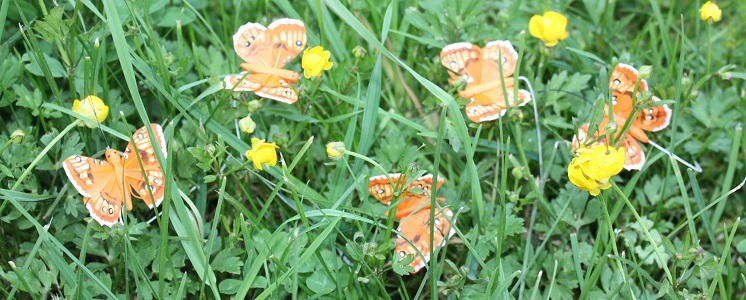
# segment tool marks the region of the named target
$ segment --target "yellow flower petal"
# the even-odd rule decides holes
[[[324,51],[322,46],[317,46],[306,50],[305,49],[302,59],[301,63],[304,70],[304,77],[308,78],[313,77],[317,77],[321,76],[322,71],[328,70],[333,66],[333,62],[330,62],[331,55],[330,51]]]
[[[269,166],[275,166],[277,162],[277,154],[275,149],[280,149],[275,143],[265,143],[265,141],[257,138],[252,138],[251,142],[252,144],[252,148],[246,151],[245,155],[248,159],[252,161],[255,169],[259,170],[263,170],[262,164]]]
[[[546,47],[550,47],[555,46],[558,42],[567,38],[568,34],[566,28],[568,20],[565,16],[559,13],[551,11],[546,11],[543,16],[535,15],[529,20],[529,31],[531,35],[544,41]]]
[[[701,6],[700,11],[700,18],[710,24],[720,21],[722,16],[722,12],[718,5],[708,1]]]
[[[109,111],[109,107],[98,97],[91,94],[82,100],[75,99],[72,106],[72,110],[86,117],[86,118],[90,120],[80,124],[79,126],[86,126],[90,128],[94,128],[98,127],[98,123],[100,123],[104,121],[108,115]]]

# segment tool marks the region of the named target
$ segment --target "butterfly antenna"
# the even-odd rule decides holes
[[[539,178],[542,179],[543,169],[543,156],[541,134],[540,126],[539,121],[538,110],[536,102],[537,102],[534,91],[531,84],[525,76],[519,76],[518,79],[524,82],[528,88],[530,93],[533,100],[532,102],[533,106],[535,121],[537,136],[537,141],[539,168]],[[538,187],[540,190],[543,185],[543,181],[540,181]]]
[[[700,173],[703,171],[701,167],[698,162],[694,161],[694,165],[684,160],[678,156],[670,152],[661,146],[657,144],[651,140],[649,143],[650,144],[668,155],[672,158],[688,167],[697,172]]]

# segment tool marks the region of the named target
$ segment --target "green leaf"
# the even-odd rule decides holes
[[[67,70],[61,62],[57,59],[47,55],[48,54],[44,54],[43,56],[50,70],[51,76],[55,78],[62,78],[67,77]],[[36,56],[28,53],[23,54],[21,58],[23,62],[28,62],[25,66],[26,70],[35,75],[41,77],[45,76],[39,63],[37,60]]]
[[[332,292],[336,287],[333,281],[329,279],[325,272],[322,270],[317,270],[306,279],[306,284],[310,290],[318,294],[324,294]]]
[[[36,22],[32,28],[46,41],[52,44],[58,39],[65,40],[68,34],[70,26],[72,25],[72,19],[63,20],[64,14],[64,10],[62,6],[56,6],[45,16],[44,20]]]
[[[239,274],[242,266],[243,266],[243,261],[237,256],[243,254],[243,250],[236,248],[225,248],[218,253],[214,259],[211,265],[215,271],[221,272],[225,272],[235,274]]]
[[[37,116],[39,115],[39,108],[42,102],[42,97],[41,93],[38,89],[34,89],[33,93],[30,91],[23,85],[19,85],[15,84],[17,85],[13,85],[13,91],[17,96],[17,100],[16,105],[27,108],[32,110],[32,115]]]

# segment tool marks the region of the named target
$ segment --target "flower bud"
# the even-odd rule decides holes
[[[329,158],[333,160],[338,160],[342,158],[346,150],[345,146],[343,142],[331,142],[326,145],[326,151],[328,155]]]
[[[649,78],[652,73],[653,69],[653,67],[649,65],[645,65],[645,66],[640,67],[639,72],[639,77],[646,80]]]
[[[700,9],[700,18],[709,24],[720,21],[722,16],[722,12],[718,5],[711,2],[712,1],[708,1],[702,5]]]
[[[511,173],[515,179],[522,179],[524,175],[522,166],[518,166],[513,168]]]
[[[518,202],[520,200],[520,196],[517,192],[513,191],[508,191],[508,200],[514,203]]]
[[[247,134],[252,134],[256,128],[256,124],[248,114],[247,116],[239,120],[239,126],[241,130],[242,131]]]
[[[10,138],[14,144],[18,144],[23,143],[23,142],[25,138],[25,133],[21,130],[16,130],[11,134]]]
[[[653,95],[651,91],[641,91],[639,95],[637,101],[640,103],[646,103],[650,101],[652,99]]]
[[[518,122],[522,121],[524,117],[522,110],[518,109],[512,109],[510,112],[509,119],[510,121],[515,123]]]
[[[682,75],[681,84],[683,90],[688,90],[692,83],[692,81],[690,77],[686,74]]]
[[[610,134],[614,134],[618,129],[618,125],[614,122],[608,122],[606,125],[605,131]]]
[[[361,59],[365,58],[367,54],[367,50],[364,47],[360,46],[356,46],[352,51],[353,54],[356,59]]]
[[[249,114],[253,113],[257,111],[261,108],[261,105],[259,101],[257,100],[252,100],[247,103]]]

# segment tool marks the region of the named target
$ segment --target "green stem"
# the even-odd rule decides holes
[[[672,286],[675,286],[675,283],[671,274],[671,273],[666,264],[666,262],[661,253],[658,245],[654,241],[647,227],[642,220],[640,216],[630,201],[626,196],[622,190],[612,181],[610,181],[611,185],[618,194],[625,202],[633,214],[638,224],[639,224],[648,240],[652,245],[658,259],[666,274],[666,276]]]
[[[707,29],[708,36],[707,43],[708,41],[707,60],[706,73],[704,74],[710,74],[711,58],[711,44],[712,46],[711,39],[711,29],[712,25],[710,24],[708,24]]]

